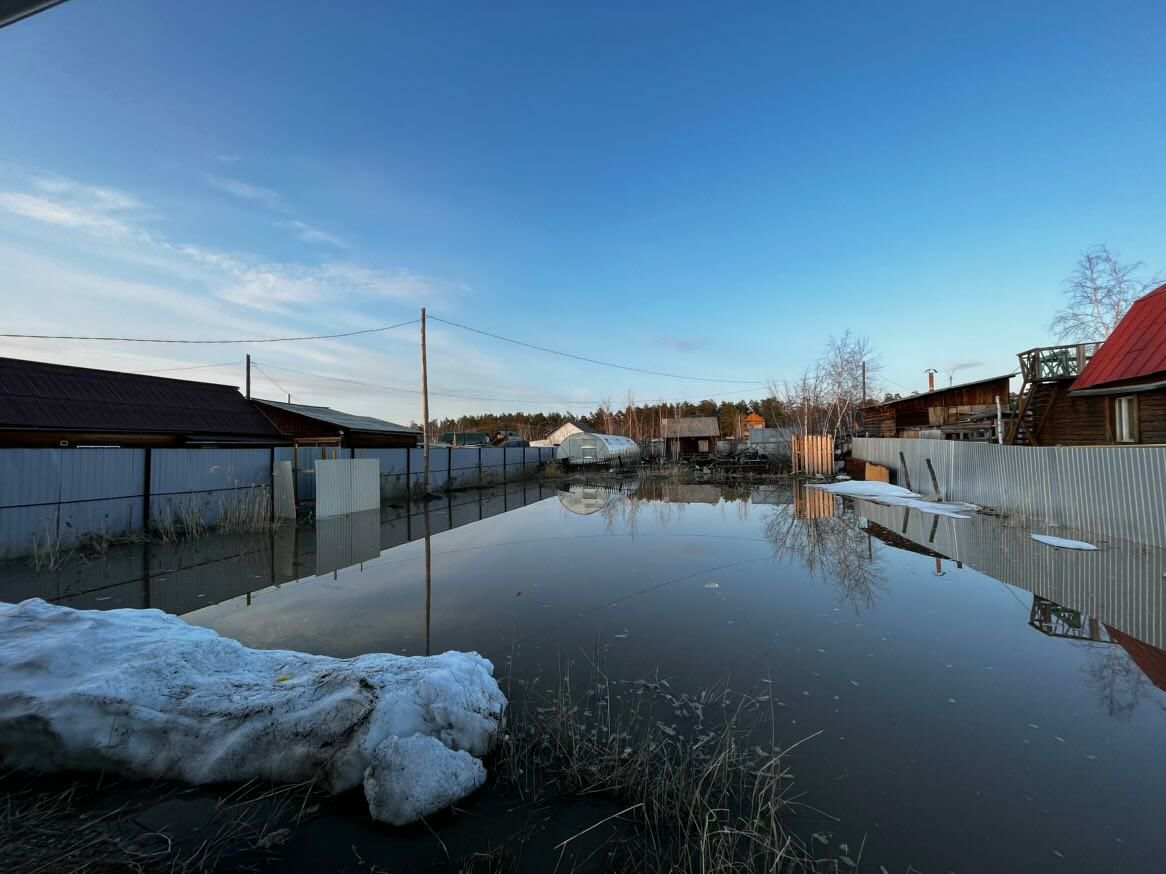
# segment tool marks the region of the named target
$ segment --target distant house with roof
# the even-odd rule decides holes
[[[1008,442],[1021,445],[1115,445],[1166,444],[1166,284],[1137,300],[1104,343],[1073,344],[1029,350],[1019,355],[1024,381]]]
[[[584,423],[568,421],[549,432],[541,439],[531,441],[529,445],[533,447],[557,447],[568,437],[577,433],[595,434],[594,428]]]
[[[765,428],[767,424],[765,418],[755,411],[751,411],[743,420],[743,424],[746,429],[761,428]]]
[[[665,455],[673,458],[712,453],[720,436],[720,426],[716,417],[693,417],[691,418],[674,418],[661,420],[661,436],[664,442]]]
[[[274,446],[289,442],[273,424],[243,397],[235,386],[0,357],[0,446],[69,448],[80,446],[164,447],[193,447]]]
[[[336,446],[347,448],[411,448],[421,444],[421,431],[416,429],[372,417],[344,413],[327,407],[287,403],[253,398],[251,402],[279,431],[297,445]]]
[[[996,436],[996,399],[1000,401],[1002,411],[1008,409],[1010,400],[1009,384],[1013,374],[1004,374],[894,399],[863,407],[862,416],[868,436],[877,437],[931,437],[951,439],[991,440]]]

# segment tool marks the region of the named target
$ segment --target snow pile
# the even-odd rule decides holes
[[[1031,538],[1036,541],[1056,548],[1071,549],[1087,551],[1092,551],[1099,550],[1097,546],[1087,542],[1061,538],[1048,535],[1031,534]]]
[[[38,770],[107,770],[128,776],[204,783],[262,778],[280,782],[318,781],[335,793],[363,784],[373,817],[399,826],[450,805],[484,784],[486,770],[476,758],[488,752],[507,702],[492,675],[493,665],[474,653],[449,652],[432,658],[371,654],[345,660],[288,651],[257,651],[157,610],[81,611],[32,599],[16,605],[0,604],[0,765]]]
[[[866,498],[885,497],[920,498],[918,494],[904,488],[886,483],[874,481],[859,481],[850,480],[840,482],[824,484],[809,484],[809,487],[825,490],[835,494]]]
[[[963,502],[924,501],[920,495],[904,488],[877,481],[845,481],[831,484],[810,484],[809,487],[821,489],[832,493],[854,497],[888,506],[904,506],[926,513],[958,519],[969,519],[963,512],[981,509],[977,505]]]

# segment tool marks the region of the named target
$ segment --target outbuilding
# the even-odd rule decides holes
[[[661,431],[665,444],[665,455],[674,458],[713,453],[716,443],[720,436],[720,429],[718,421],[715,417],[692,417],[694,418],[661,419]]]
[[[581,422],[568,421],[549,432],[544,438],[531,441],[529,445],[533,447],[557,447],[569,436],[579,433],[595,433],[593,427]]]
[[[584,465],[599,464],[618,467],[638,466],[640,459],[640,448],[632,439],[623,436],[580,432],[567,437],[557,448],[555,459],[576,465]]]
[[[0,358],[0,446],[25,448],[95,446],[132,447],[194,447],[275,446],[289,443],[276,427],[245,399],[235,386],[10,358]]]
[[[412,448],[421,444],[421,431],[412,428],[372,417],[344,413],[327,407],[303,405],[256,399],[250,402],[277,428],[297,445],[336,446],[347,448]]]

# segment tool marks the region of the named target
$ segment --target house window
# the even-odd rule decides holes
[[[1138,442],[1137,404],[1135,395],[1114,398],[1114,427],[1115,441],[1119,443],[1134,443]]]

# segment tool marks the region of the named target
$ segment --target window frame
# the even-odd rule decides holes
[[[1140,427],[1138,412],[1138,399],[1136,394],[1115,397],[1111,400],[1113,437],[1115,443],[1123,445],[1136,444],[1140,442]],[[1128,428],[1127,439],[1122,439],[1122,409],[1128,410]]]

